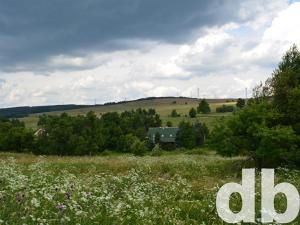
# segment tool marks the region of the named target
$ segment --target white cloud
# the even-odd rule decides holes
[[[241,3],[242,5],[239,11],[239,13],[240,17],[246,20],[250,18],[252,18],[247,24],[248,25],[252,28],[256,29],[260,29],[262,27],[269,24],[276,15],[282,10],[288,7],[288,1],[278,0],[274,0],[270,1],[266,0],[261,0],[255,1],[251,0],[249,1],[245,1]],[[254,19],[253,17],[255,14]]]
[[[165,96],[179,96],[179,93],[181,93],[181,90],[175,87],[165,86],[160,86],[156,87],[152,90],[147,92],[147,96],[154,96],[158,97]]]
[[[182,46],[177,57],[173,58],[176,63],[185,70],[195,72],[196,70],[198,75],[208,75],[217,71],[222,67],[225,69],[225,65],[228,60],[233,56],[232,51],[234,47],[233,44],[236,40],[230,34],[222,29],[216,29],[211,31],[206,35],[200,38],[193,44],[189,46]]]
[[[252,79],[248,79],[244,80],[238,77],[234,77],[233,80],[237,82],[240,86],[242,88],[251,88],[251,87],[253,84],[254,80]]]
[[[138,82],[134,81],[131,83],[129,84],[131,85],[127,84],[126,85],[127,88],[132,88],[136,89],[141,92],[151,90],[149,89],[153,89],[154,85],[152,83],[148,82],[142,82],[144,81]]]
[[[252,50],[245,54],[246,60],[255,60],[256,63],[265,62],[268,64],[271,64],[277,62],[288,48],[294,43],[300,46],[300,3],[297,2],[292,4],[286,9],[279,13],[278,16],[273,19],[271,25],[265,31],[260,43]]]
[[[82,57],[74,57],[62,55],[60,55],[56,56],[50,57],[50,61],[49,59],[50,64],[61,66],[81,66],[85,64],[86,63],[84,58]]]

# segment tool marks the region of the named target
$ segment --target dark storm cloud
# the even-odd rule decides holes
[[[2,0],[0,4],[0,70],[26,70],[26,67],[37,68],[51,56],[60,54],[83,55],[92,51],[108,51],[135,47],[127,41],[122,44],[122,40],[140,39],[176,43],[187,41],[191,36],[192,31],[205,27],[223,24],[232,21],[238,21],[238,2],[233,0],[224,1],[212,0],[201,1],[197,0],[100,0],[28,0],[24,1],[14,0]]]

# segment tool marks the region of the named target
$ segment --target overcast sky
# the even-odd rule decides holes
[[[300,3],[296,1],[276,0],[223,0],[186,0],[60,0],[10,0],[0,2],[0,107],[28,105],[65,104],[69,103],[82,104],[93,104],[95,99],[100,103],[153,96],[198,96],[198,87],[200,97],[211,98],[244,97],[246,88],[250,91],[255,85],[269,77],[284,53],[294,42],[300,46]]]

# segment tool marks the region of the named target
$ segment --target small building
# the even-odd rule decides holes
[[[151,143],[155,143],[155,137],[158,135],[160,135],[160,142],[165,143],[175,143],[177,133],[179,130],[179,128],[177,127],[150,127],[148,131],[148,138],[153,142]]]

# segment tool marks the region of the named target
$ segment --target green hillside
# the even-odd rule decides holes
[[[226,104],[235,105],[235,99],[207,99],[210,105],[212,112],[209,114],[204,115],[199,113],[196,118],[189,118],[188,113],[192,107],[196,108],[200,100],[193,98],[169,97],[167,98],[158,98],[144,99],[119,103],[100,105],[89,107],[69,110],[49,112],[44,114],[56,115],[65,112],[72,115],[83,115],[90,111],[93,111],[99,116],[107,112],[121,112],[127,110],[131,110],[139,108],[154,108],[160,115],[164,125],[169,121],[176,125],[183,120],[191,121],[199,120],[200,122],[204,122],[210,127],[215,119],[221,116],[230,116],[232,113],[216,113],[215,111],[216,107]],[[22,118],[21,120],[24,121],[27,127],[36,128],[39,115],[42,115],[38,113],[36,114],[30,114],[30,116]],[[174,118],[170,116],[171,112],[174,108],[182,116]]]

